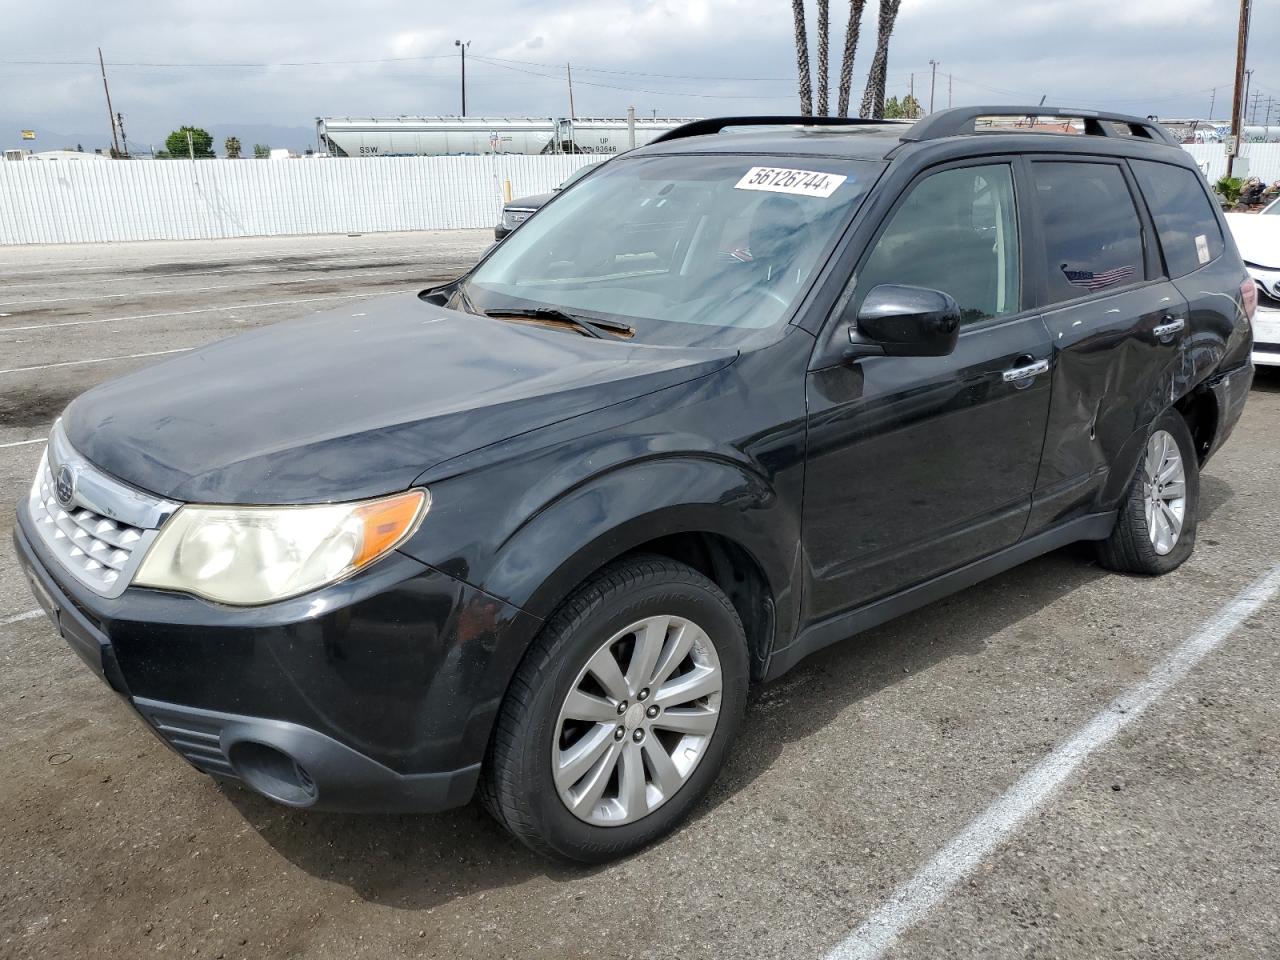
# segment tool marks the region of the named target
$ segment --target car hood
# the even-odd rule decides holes
[[[1273,269],[1280,269],[1280,215],[1246,214],[1227,214],[1226,218],[1241,256],[1246,262]]]
[[[408,293],[283,323],[224,340],[91,389],[69,405],[62,422],[72,446],[97,466],[142,489],[177,501],[219,503],[298,503],[358,499],[405,489],[425,470],[454,457],[537,428],[699,377],[730,363],[737,355],[732,349],[662,347],[586,337],[574,332],[447,311]]]

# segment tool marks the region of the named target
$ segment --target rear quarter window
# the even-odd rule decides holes
[[[1031,167],[1044,238],[1046,261],[1046,291],[1049,303],[1066,301],[1131,285],[1146,279],[1142,227],[1128,184],[1120,167],[1109,163],[1036,161]]]
[[[1220,256],[1224,250],[1224,239],[1218,222],[1202,184],[1200,174],[1183,167],[1152,161],[1130,160],[1132,168],[1146,200],[1156,228],[1170,278],[1177,278],[1190,273]]]

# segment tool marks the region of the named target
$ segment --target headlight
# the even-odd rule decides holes
[[[426,490],[414,490],[394,496],[355,503],[311,506],[243,507],[184,505],[169,519],[148,551],[135,578],[135,585],[187,592],[226,604],[251,605],[286,599],[339,580],[371,564],[395,548],[414,532],[431,503]]]

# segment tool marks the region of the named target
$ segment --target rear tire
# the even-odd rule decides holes
[[[533,850],[551,857],[595,864],[626,855],[667,834],[683,820],[711,786],[738,731],[746,703],[748,659],[744,630],[734,607],[714,583],[690,567],[658,556],[641,556],[609,564],[578,588],[549,620],[519,667],[502,705],[482,775],[480,795],[486,807],[504,827]]]
[[[1103,566],[1115,571],[1151,575],[1165,574],[1180,566],[1193,552],[1198,522],[1199,466],[1193,439],[1185,421],[1179,413],[1169,409],[1154,423],[1111,536],[1097,544],[1098,559]]]

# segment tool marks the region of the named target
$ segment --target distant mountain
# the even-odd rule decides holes
[[[22,129],[34,129],[29,119],[26,123],[0,118],[0,149],[28,149],[34,152],[67,149],[75,150],[79,145],[87,152],[92,152],[96,148],[102,148],[105,153],[110,146],[110,138],[109,131],[105,133],[61,133],[50,131],[34,126],[37,138],[33,141],[21,140]]]
[[[315,149],[315,130],[313,125],[297,126],[229,122],[204,125],[213,137],[215,151],[222,156],[225,137],[236,136],[241,142],[243,156],[252,156],[253,144],[260,143],[276,148],[288,148],[300,154],[309,148]],[[45,130],[35,123],[36,141],[21,140],[21,130],[34,128],[31,120],[14,120],[0,117],[0,149],[25,148],[35,152],[82,147],[86,153],[98,149],[106,153],[110,145],[110,131],[87,133],[65,133]],[[164,149],[164,139],[182,123],[177,123],[165,130],[133,129],[125,118],[130,151],[141,154]]]

